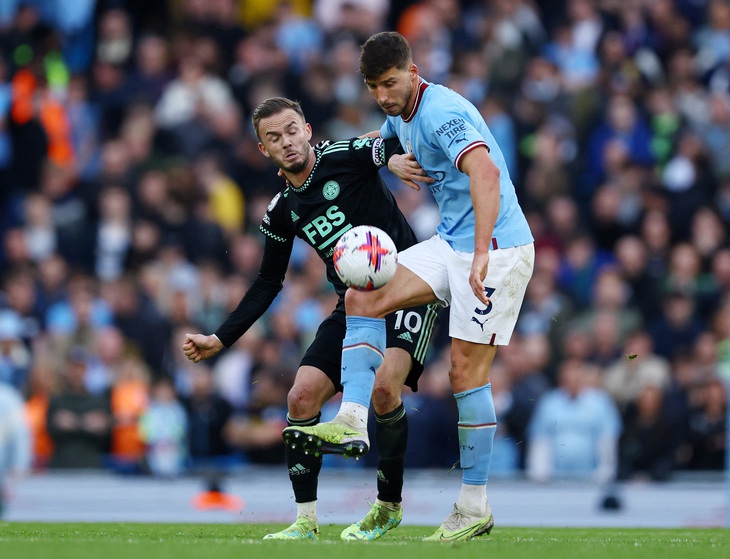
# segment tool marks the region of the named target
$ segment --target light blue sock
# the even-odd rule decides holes
[[[343,402],[354,402],[369,407],[376,372],[383,360],[386,343],[385,319],[356,316],[347,316],[347,335],[343,341],[341,380],[343,387]]]
[[[486,485],[491,461],[494,435],[496,430],[496,414],[491,389],[491,383],[487,385],[455,394],[459,415],[458,432],[463,483],[469,485]]]

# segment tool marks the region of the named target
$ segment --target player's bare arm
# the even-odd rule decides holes
[[[486,148],[475,148],[463,156],[460,170],[470,177],[470,190],[475,216],[475,239],[474,256],[469,281],[472,290],[476,297],[485,305],[489,305],[489,299],[484,291],[483,281],[487,273],[489,261],[489,250],[493,231],[500,208],[500,174],[499,170],[492,160]]]

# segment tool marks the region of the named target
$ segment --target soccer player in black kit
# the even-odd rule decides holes
[[[191,361],[199,362],[230,346],[262,316],[282,288],[295,237],[300,237],[312,247],[327,266],[327,277],[339,296],[337,307],[321,324],[313,341],[303,356],[288,398],[288,425],[293,426],[310,426],[319,422],[322,405],[342,389],[340,378],[342,344],[346,329],[344,299],[346,288],[335,272],[332,257],[335,243],[344,232],[357,225],[372,225],[387,231],[400,251],[416,243],[417,238],[379,175],[379,169],[387,164],[389,154],[398,148],[398,142],[369,138],[357,138],[311,146],[312,131],[297,101],[276,97],[265,101],[253,112],[253,124],[259,140],[258,148],[277,165],[289,184],[271,200],[260,228],[265,236],[265,246],[259,273],[237,307],[213,335],[187,334],[182,350]],[[437,319],[435,308],[425,306],[397,311],[388,317],[388,338],[385,358],[377,373],[372,399],[376,419],[375,444],[378,454],[378,498],[366,517],[342,531],[342,539],[377,539],[400,523],[402,518],[401,497],[407,436],[407,419],[401,396],[403,384],[416,389],[431,335]],[[287,446],[287,463],[297,505],[297,520],[281,532],[266,535],[264,539],[318,539],[318,527],[316,511],[317,483],[323,458]],[[353,450],[343,445],[336,452],[346,455]]]

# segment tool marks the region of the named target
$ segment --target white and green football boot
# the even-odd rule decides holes
[[[270,539],[281,540],[318,540],[319,530],[316,523],[304,517],[299,517],[292,525],[282,531],[265,535],[263,539],[266,540]]]
[[[366,454],[369,449],[369,438],[367,432],[360,431],[340,423],[326,422],[311,426],[302,427],[292,426],[283,429],[283,437],[286,445],[293,449],[299,449],[307,453],[317,456],[324,454],[337,454],[358,459]]]
[[[400,503],[386,503],[377,499],[368,514],[361,520],[353,524],[344,530],[341,534],[341,539],[346,540],[377,540],[389,531],[395,528],[401,523],[403,515]]]
[[[432,536],[425,537],[423,541],[449,542],[458,541],[465,541],[484,534],[490,534],[494,524],[491,508],[487,504],[487,514],[485,517],[473,516],[462,512],[455,503],[453,511]]]

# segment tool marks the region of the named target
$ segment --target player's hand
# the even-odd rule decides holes
[[[488,270],[489,256],[489,251],[484,251],[482,252],[475,252],[474,255],[469,278],[470,287],[477,298],[485,305],[489,305],[490,301],[488,296],[486,295],[483,282]]]
[[[398,178],[410,187],[418,191],[422,188],[417,182],[426,183],[433,183],[434,179],[428,176],[427,174],[416,160],[413,153],[402,155],[398,154],[391,157],[388,162],[388,169]]]
[[[221,351],[224,347],[221,341],[214,335],[207,335],[186,333],[185,337],[185,341],[182,347],[183,352],[188,359],[196,363],[202,360],[207,359]]]

